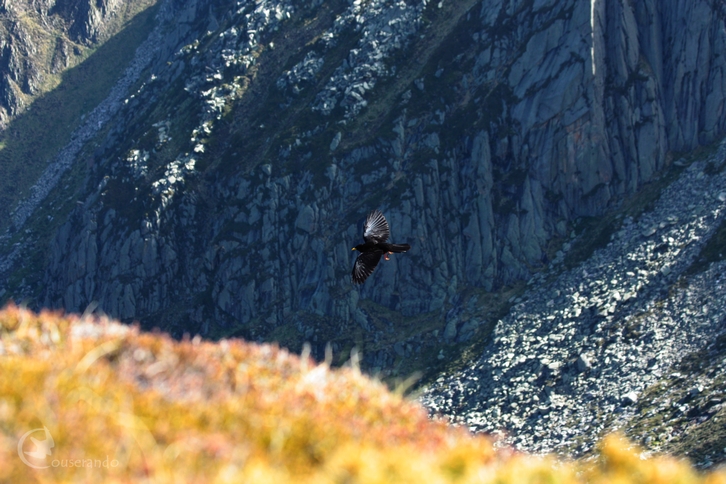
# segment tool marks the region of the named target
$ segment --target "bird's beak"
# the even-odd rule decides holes
[[[357,249],[354,247],[353,246],[352,251],[355,251]]]

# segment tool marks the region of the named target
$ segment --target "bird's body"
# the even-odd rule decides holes
[[[368,216],[365,223],[363,237],[365,242],[356,246],[352,249],[360,252],[353,267],[352,276],[353,283],[358,284],[362,284],[373,271],[379,262],[381,257],[385,255],[386,260],[388,260],[388,254],[405,252],[410,249],[410,245],[406,244],[394,244],[386,242],[390,235],[388,223],[382,213],[378,210],[374,210]]]

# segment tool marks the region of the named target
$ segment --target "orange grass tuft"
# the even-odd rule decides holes
[[[622,441],[610,439],[603,443],[602,459],[595,464],[555,463],[554,459],[529,457],[510,452],[495,452],[489,440],[428,419],[425,411],[418,405],[388,391],[384,385],[366,377],[353,367],[334,370],[271,345],[260,345],[234,340],[213,343],[196,340],[177,342],[163,335],[145,333],[105,318],[67,316],[49,312],[37,314],[10,305],[0,312],[0,482],[124,482],[415,483],[492,482],[505,483],[650,482],[726,484],[724,474],[697,475],[685,463],[670,459],[640,460]],[[25,457],[32,464],[51,466],[40,470],[29,467],[19,458],[18,443],[27,432],[46,427],[55,444],[46,458]],[[20,450],[25,453],[39,450],[27,437]],[[36,431],[29,436],[42,440],[45,433]]]

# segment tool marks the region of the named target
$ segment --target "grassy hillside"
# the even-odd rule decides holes
[[[602,443],[600,456],[591,462],[557,463],[553,459],[529,457],[493,448],[491,441],[428,419],[423,409],[361,374],[354,365],[336,370],[269,345],[254,345],[237,339],[212,343],[196,340],[177,342],[159,334],[148,334],[109,320],[44,313],[37,315],[10,305],[0,313],[0,472],[0,482],[313,482],[317,483],[396,482],[438,483],[453,482],[579,482],[726,483],[726,474],[697,475],[686,463],[665,457],[645,460],[615,436]],[[32,469],[19,458],[19,446],[27,462],[42,468]]]

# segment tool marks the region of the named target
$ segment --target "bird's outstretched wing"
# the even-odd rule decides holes
[[[359,255],[356,260],[352,272],[352,279],[354,284],[362,284],[373,271],[379,262],[382,255],[382,252],[366,252]]]
[[[386,241],[390,237],[390,232],[388,224],[384,216],[380,211],[376,209],[371,212],[368,216],[365,223],[363,237],[366,242],[373,243],[381,243]]]

